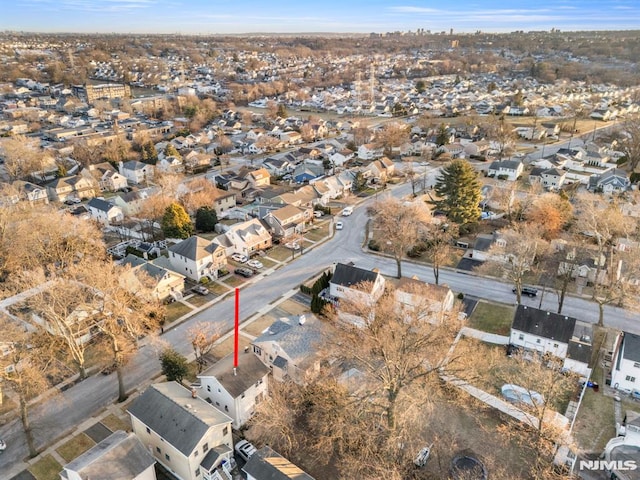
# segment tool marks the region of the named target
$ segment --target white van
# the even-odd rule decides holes
[[[353,212],[353,207],[349,206],[347,207],[345,207],[342,211],[342,216],[350,216]]]

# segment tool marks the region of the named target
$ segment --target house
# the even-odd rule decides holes
[[[128,184],[126,177],[117,172],[115,168],[108,162],[104,162],[102,163],[90,165],[87,169],[82,170],[81,174],[84,172],[88,172],[97,183],[101,191],[108,191],[112,192],[126,188]]]
[[[607,443],[601,456],[606,461],[608,465],[606,474],[608,478],[624,480],[633,480],[639,477],[631,472],[629,467],[626,461],[632,461],[634,466],[640,461],[640,413],[630,410],[625,410],[621,423],[616,423],[616,437],[610,439]]]
[[[542,185],[546,188],[552,190],[557,190],[561,188],[565,181],[566,176],[566,172],[564,170],[560,170],[556,168],[549,168],[551,169],[543,170],[540,174],[540,180]]]
[[[484,141],[471,142],[464,145],[464,152],[466,156],[471,157],[477,157],[485,155],[488,151],[490,147],[490,142],[483,140]]]
[[[313,218],[311,209],[298,207],[291,205],[287,205],[283,207],[265,214],[264,220],[269,226],[273,236],[279,238],[286,238],[292,235],[302,233],[305,229],[307,223]]]
[[[297,383],[303,383],[308,376],[319,370],[319,361],[316,356],[317,350],[323,339],[323,332],[322,323],[313,315],[305,314],[298,317],[283,317],[273,322],[265,332],[252,341],[253,352],[265,364],[270,367],[274,379],[278,381],[292,380]]]
[[[258,168],[260,169],[250,171],[245,175],[245,179],[247,179],[252,187],[257,188],[270,185],[270,175],[266,168]]]
[[[175,271],[197,282],[204,278],[211,280],[218,278],[218,271],[226,266],[227,261],[226,258],[225,249],[221,247],[217,244],[198,236],[193,236],[169,247],[168,248],[169,262]]]
[[[171,270],[147,261],[133,254],[128,254],[123,261],[123,265],[131,267],[128,272],[122,275],[120,279],[129,290],[134,292],[139,290],[143,284],[151,290],[151,298],[159,301],[163,301],[168,298],[178,299],[182,298],[182,293],[184,289],[184,282],[185,276]]]
[[[70,199],[80,199],[91,198],[95,196],[95,188],[92,181],[84,177],[77,175],[74,176],[60,177],[47,184],[46,186],[49,198],[52,201],[63,202]]]
[[[124,214],[121,208],[112,204],[112,203],[106,201],[98,198],[93,198],[87,203],[87,207],[92,218],[97,221],[105,225],[122,222],[124,218]]]
[[[618,334],[614,346],[614,351],[612,356],[611,375],[611,386],[617,389],[627,392],[640,391],[640,335],[638,335],[623,331]]]
[[[596,283],[601,284],[608,284],[611,278],[609,270],[610,266],[606,255],[602,254],[599,258],[596,252],[592,251],[578,251],[575,247],[568,250],[564,261],[560,262],[558,269],[558,275],[570,274],[571,278],[575,279],[583,284],[592,285]],[[622,261],[618,260],[617,265],[615,262],[611,267],[615,268],[614,276],[616,280],[620,278],[622,266]]]
[[[477,235],[472,248],[467,252],[465,256],[476,261],[482,262],[486,261],[490,258],[494,259],[498,259],[496,255],[492,256],[489,252],[494,244],[500,247],[506,247],[506,240],[498,233],[491,234],[479,234]]]
[[[49,203],[47,189],[26,181],[17,180],[12,183],[12,185],[18,193],[20,199],[27,201],[32,204],[42,203],[47,204]]]
[[[455,299],[453,293],[449,287],[442,285],[429,284],[421,281],[416,278],[411,278],[403,277],[396,282],[395,289],[396,300],[401,307],[410,311],[418,309],[425,315],[430,322],[439,322],[445,319],[445,313],[451,311],[453,307]]]
[[[308,162],[304,162],[303,164],[297,165],[292,173],[292,177],[295,183],[301,184],[307,182],[309,182],[320,177],[324,176],[324,168],[321,164],[319,165],[314,163]]]
[[[523,173],[524,167],[523,163],[519,160],[503,160],[492,162],[487,172],[487,176],[512,181],[516,181],[521,174]]]
[[[212,200],[213,207],[219,217],[223,216],[223,212],[230,210],[236,206],[236,193],[234,192],[225,191],[221,189],[216,188]]]
[[[246,351],[238,356],[238,368],[233,367],[234,353],[230,354],[220,360],[199,375],[201,386],[197,393],[208,402],[231,416],[233,428],[238,429],[244,425],[254,414],[256,405],[266,398],[268,389],[267,379],[270,369],[256,356]]]
[[[335,267],[329,286],[329,293],[332,298],[340,299],[363,300],[369,302],[374,302],[381,296],[384,291],[385,281],[384,277],[378,272],[359,268],[349,264],[338,263]]]
[[[593,175],[589,180],[588,189],[592,191],[601,192],[608,195],[616,193],[617,194],[622,193],[630,189],[631,183],[624,170],[613,168],[599,175]]]
[[[455,142],[457,143],[450,143],[443,145],[438,148],[438,152],[449,154],[453,158],[459,158],[464,152],[464,148],[462,144]]]
[[[117,194],[109,200],[113,203],[113,204],[121,208],[126,217],[134,216],[140,212],[144,203],[148,198],[148,192],[144,191],[130,191],[132,192],[121,193]]]
[[[201,480],[205,478],[215,478],[214,473],[228,466],[233,454],[233,444],[231,418],[197,396],[194,390],[190,391],[175,381],[150,385],[133,403],[129,408],[133,432],[160,464],[181,480]]]
[[[378,160],[373,161],[367,166],[367,170],[370,172],[372,177],[380,181],[385,182],[391,177],[395,170],[395,164],[391,160],[386,157],[383,157]]]
[[[132,160],[133,161],[119,162],[119,173],[125,177],[130,182],[134,184],[142,184],[149,180],[153,179],[154,173],[154,167],[148,164]]]
[[[359,146],[357,153],[358,158],[364,160],[373,160],[379,158],[383,156],[383,147],[378,147],[374,144],[369,143],[365,144]]]
[[[119,430],[113,433],[69,463],[64,466],[60,476],[61,480],[111,480],[115,479],[138,480],[156,480],[154,465],[157,461],[134,434]]]
[[[272,247],[272,239],[271,235],[260,221],[254,218],[250,220],[232,225],[225,233],[214,238],[213,242],[225,248],[227,256],[237,253],[249,256],[255,252]]]
[[[183,162],[181,159],[174,156],[168,156],[163,158],[157,162],[155,168],[159,171],[166,173],[181,173],[185,170]]]
[[[242,469],[246,476],[247,480],[314,480],[314,478],[270,448],[268,445],[254,452]]]
[[[262,164],[273,176],[279,177],[284,175],[288,173],[293,170],[293,166],[288,160],[282,159],[269,158],[264,160]]]
[[[510,337],[510,344],[531,351],[536,351],[542,354],[550,354],[563,360],[563,368],[588,377],[590,373],[589,365],[591,361],[592,349],[591,343],[592,335],[592,328],[590,324],[579,322],[574,318],[520,304],[517,309],[512,323]]]

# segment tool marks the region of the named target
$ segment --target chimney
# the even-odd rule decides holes
[[[195,388],[192,388],[191,391],[191,397],[195,399],[196,397],[197,399],[197,394]]]

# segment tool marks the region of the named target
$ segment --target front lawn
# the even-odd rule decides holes
[[[501,304],[491,303],[480,301],[471,315],[468,324],[472,328],[491,333],[502,335],[509,335],[515,311],[515,307]]]
[[[95,445],[96,443],[84,433],[81,433],[74,437],[56,450],[58,454],[68,462],[69,462],[81,455]]]
[[[286,248],[282,246],[278,246],[273,248],[267,252],[267,256],[279,262],[290,260],[292,256],[291,250]]]
[[[238,287],[243,284],[246,280],[245,278],[234,274],[224,279],[223,282],[231,287]]]
[[[166,306],[166,322],[170,323],[176,320],[191,311],[192,309],[180,302],[175,302]]]
[[[113,432],[119,430],[128,431],[132,430],[130,424],[126,421],[121,419],[113,414],[111,414],[101,420],[101,422],[104,426],[108,428]]]
[[[38,480],[59,480],[59,474],[62,470],[62,466],[50,455],[46,455],[30,467],[27,470]]]

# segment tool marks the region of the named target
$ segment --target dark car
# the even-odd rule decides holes
[[[236,270],[235,268],[235,273],[244,277],[248,278],[252,276],[253,276],[254,272],[250,269],[246,268],[237,268]]]
[[[521,290],[521,294],[524,295],[531,297],[535,297],[537,295],[538,291],[536,288],[528,286],[523,286]],[[512,290],[514,294],[515,293],[517,292],[517,288],[513,288]]]

